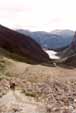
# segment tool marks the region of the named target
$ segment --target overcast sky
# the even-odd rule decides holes
[[[21,28],[33,30],[37,30],[41,31],[39,30],[50,31],[56,29],[67,29],[76,30],[76,0],[0,0],[0,24],[2,24],[11,28]]]

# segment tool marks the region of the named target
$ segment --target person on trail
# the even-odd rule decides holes
[[[10,89],[15,90],[15,88],[16,84],[14,82],[10,82]]]

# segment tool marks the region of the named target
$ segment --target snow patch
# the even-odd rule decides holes
[[[44,50],[49,56],[49,58],[54,59],[60,59],[60,57],[55,55],[57,54],[57,52],[52,50]]]

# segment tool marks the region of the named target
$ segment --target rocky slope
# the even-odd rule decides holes
[[[7,52],[2,51],[2,53],[0,49],[0,69],[1,67],[0,74],[0,113],[11,113],[9,112],[18,113],[40,113],[75,113],[76,111],[76,68],[70,69],[67,68],[69,67],[64,68],[60,67],[54,67],[38,65],[34,65],[21,62],[11,59],[11,57],[7,57]],[[11,89],[11,84],[12,84],[15,83],[15,89]],[[5,53],[6,55],[6,56],[4,55]],[[8,98],[8,102],[7,100]],[[30,110],[31,108],[31,112]]]

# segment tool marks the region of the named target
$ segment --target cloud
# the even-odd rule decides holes
[[[18,27],[16,28],[20,27],[34,30],[50,30],[48,31],[59,28],[59,29],[63,28],[62,29],[66,28],[70,29],[74,29],[75,31],[76,27],[76,17],[75,12],[76,8],[75,4],[76,6],[76,0],[0,0],[0,23],[13,27]]]

